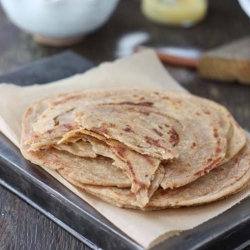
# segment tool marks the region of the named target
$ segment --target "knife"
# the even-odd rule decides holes
[[[244,84],[250,84],[250,36],[242,39],[237,40],[230,43],[208,51],[203,51],[198,49],[192,48],[166,47],[161,47],[153,48],[162,62],[169,64],[193,69],[197,69],[198,73],[203,77],[215,80],[228,82],[232,82],[237,81]],[[136,52],[149,48],[150,47],[140,46],[135,49]]]

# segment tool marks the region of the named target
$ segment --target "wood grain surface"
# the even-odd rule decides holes
[[[75,250],[73,249],[89,250],[90,248],[86,246],[69,234],[69,233],[62,229],[53,222],[16,196],[5,189],[6,188],[0,187],[0,226],[1,230],[0,241],[0,250],[10,249],[31,250],[37,249],[62,250]]]
[[[198,48],[203,50],[207,50],[239,38],[250,35],[250,19],[243,13],[236,0],[209,0],[210,8],[207,18],[201,24],[189,29],[185,29],[154,24],[143,17],[140,11],[140,0],[121,0],[115,13],[107,24],[97,32],[87,37],[81,44],[71,47],[72,50],[85,56],[96,63],[114,59],[120,56],[131,53],[131,44],[140,39],[146,46],[177,46]],[[10,192],[0,186],[0,250],[13,249],[36,249],[40,250],[55,249],[90,249],[47,218]],[[195,70],[166,66],[171,73],[182,85],[195,94],[209,98],[225,105],[233,114],[242,127],[250,131],[250,87],[235,83],[231,84],[202,79]],[[31,61],[36,60],[63,51],[64,49],[53,48],[36,44],[29,35],[21,31],[12,25],[0,7],[0,73],[10,72],[19,66]]]

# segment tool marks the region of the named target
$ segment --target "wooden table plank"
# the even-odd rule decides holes
[[[71,250],[69,249],[89,250],[90,248],[86,246],[59,226],[16,196],[4,188],[0,186],[0,226],[1,230],[0,237],[0,249],[3,250],[11,249],[26,250],[43,249],[54,250]]]

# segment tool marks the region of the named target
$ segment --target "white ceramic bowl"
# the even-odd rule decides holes
[[[15,25],[29,33],[34,34],[39,37],[45,37],[49,39],[64,40],[68,40],[80,37],[94,31],[103,25],[109,18],[115,9],[119,0],[1,0],[2,6],[8,17]]]
[[[239,3],[244,11],[248,16],[249,18],[250,16],[250,0],[238,0]]]

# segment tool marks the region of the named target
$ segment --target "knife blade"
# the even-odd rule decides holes
[[[195,48],[191,48],[171,47],[156,47],[154,49],[161,61],[168,64],[190,68],[198,68],[199,62],[202,52],[203,51]],[[150,47],[140,46],[135,49],[135,52],[138,52],[149,48]]]

